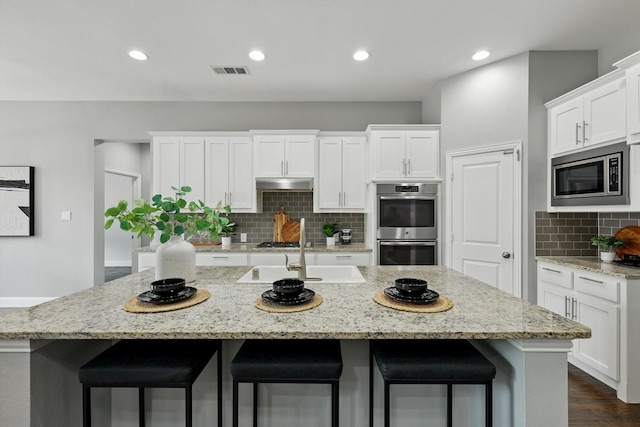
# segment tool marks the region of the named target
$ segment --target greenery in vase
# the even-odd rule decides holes
[[[325,236],[330,237],[334,236],[338,231],[338,223],[336,222],[328,222],[324,224],[323,223],[323,227],[322,232]]]
[[[607,252],[612,252],[623,245],[626,239],[618,239],[612,236],[595,236],[591,238],[591,244],[600,248]]]
[[[186,240],[196,235],[205,235],[216,240],[220,234],[235,230],[235,224],[230,221],[228,217],[231,211],[230,205],[222,206],[222,202],[218,202],[215,208],[207,207],[202,200],[187,202],[184,197],[192,190],[188,185],[179,188],[171,187],[176,192],[174,197],[167,197],[157,194],[152,197],[151,202],[141,199],[135,201],[135,207],[129,210],[127,201],[121,200],[117,206],[108,208],[105,212],[105,217],[109,218],[106,222],[104,228],[108,229],[117,221],[121,230],[133,232],[139,237],[144,234],[149,235],[152,241],[156,232],[161,233],[159,242],[164,243],[170,240],[171,236],[185,235]]]

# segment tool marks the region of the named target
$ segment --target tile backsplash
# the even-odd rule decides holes
[[[247,243],[257,243],[273,240],[273,229],[274,215],[279,213],[279,207],[285,205],[285,213],[290,215],[291,220],[298,220],[305,217],[306,236],[308,241],[317,244],[325,244],[325,237],[321,232],[324,222],[337,222],[340,229],[349,227],[352,231],[352,243],[364,243],[364,214],[358,213],[313,213],[313,193],[306,191],[287,191],[285,192],[263,192],[263,213],[231,213],[230,219],[238,224],[235,235],[231,238],[233,243],[240,242],[240,233],[247,233]]]
[[[622,213],[558,213],[536,212],[536,256],[597,256],[597,248],[591,245],[590,238],[596,235],[614,235],[620,228],[631,225],[640,226],[640,212]]]

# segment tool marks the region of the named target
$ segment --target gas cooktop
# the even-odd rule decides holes
[[[299,248],[300,246],[298,242],[263,242],[259,244],[256,246],[259,248]]]

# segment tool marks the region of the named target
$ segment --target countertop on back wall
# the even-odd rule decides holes
[[[266,253],[287,252],[297,252],[300,248],[258,248],[256,243],[235,243],[228,246],[219,245],[215,246],[202,246],[194,245],[197,252],[222,252],[262,252]],[[335,246],[319,245],[314,245],[309,248],[305,248],[305,252],[321,252],[325,253],[348,252],[372,252],[372,248],[362,244],[351,244],[347,245],[337,244]],[[154,245],[135,249],[134,252],[155,252],[158,246]]]
[[[539,261],[553,263],[562,266],[579,269],[587,271],[611,276],[620,277],[630,280],[640,280],[640,268],[628,266],[615,262],[611,263],[605,263],[596,257],[563,257],[537,256],[535,260]]]

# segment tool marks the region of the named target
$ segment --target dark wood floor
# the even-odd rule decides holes
[[[615,391],[602,383],[569,364],[569,427],[640,427],[640,404],[627,404],[617,399]]]

